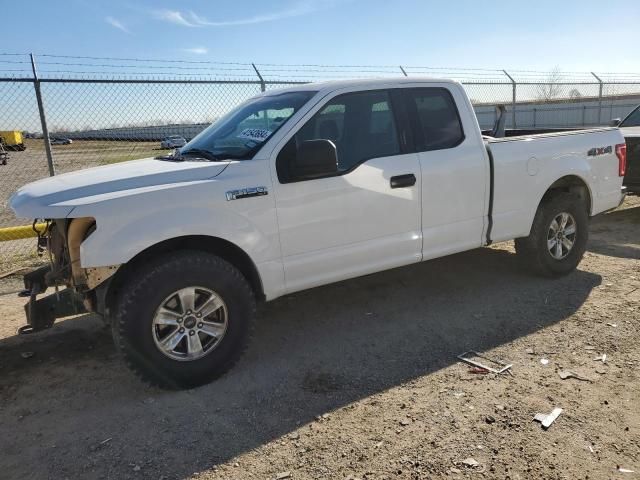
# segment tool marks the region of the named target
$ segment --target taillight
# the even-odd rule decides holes
[[[626,173],[626,157],[627,149],[626,144],[618,144],[615,148],[616,155],[619,161],[619,176],[624,177]]]

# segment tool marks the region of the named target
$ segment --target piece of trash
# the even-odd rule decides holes
[[[635,473],[635,471],[633,470],[628,469],[618,466],[617,469],[618,472],[623,473]]]
[[[546,431],[551,425],[559,416],[563,412],[563,408],[555,408],[549,415],[539,413],[534,416],[535,421],[541,422],[542,426]]]
[[[282,480],[291,478],[291,473],[288,471],[284,472],[281,472],[276,475],[276,480]]]
[[[606,354],[602,354],[602,355],[593,359],[595,361],[602,361],[602,363],[605,363],[607,358],[607,356]]]
[[[540,359],[540,363],[543,365],[547,365],[549,362],[549,360],[545,358],[541,358],[543,359]]]
[[[477,368],[485,370],[492,373],[499,374],[503,373],[509,370],[512,366],[512,364],[507,364],[501,361],[492,359],[485,356],[475,351],[468,351],[464,353],[457,356],[458,359],[467,364]],[[476,357],[487,361],[497,366],[497,368],[493,368],[473,359],[472,357]]]
[[[459,469],[455,467],[451,467],[450,470],[453,473],[458,474],[463,472]]]
[[[488,414],[485,418],[485,422],[488,424],[492,424],[496,422],[496,420],[493,416],[489,415]]]
[[[133,470],[134,471],[138,472],[139,470],[140,472],[141,468],[139,465],[134,465]]]
[[[591,350],[589,351],[596,350],[596,348],[597,347],[588,345],[583,348],[586,350]]]
[[[588,447],[591,453],[594,453],[594,450],[590,444]]]
[[[99,445],[103,445],[111,441],[112,439],[112,437],[108,438],[99,443]]]
[[[21,353],[21,357],[25,359],[32,358],[34,356],[34,352],[28,351]]]
[[[530,355],[535,355],[535,350],[532,348],[528,348],[525,350],[525,354],[526,353]]]
[[[489,370],[488,370],[484,368],[475,367],[470,369],[469,368],[469,373],[474,374],[486,374],[490,373]]]
[[[585,377],[583,377],[579,375],[574,372],[567,370],[563,370],[558,372],[558,374],[562,380],[565,380],[570,378],[574,378],[578,380],[583,381],[591,382],[591,380]]]
[[[411,423],[410,422],[408,419],[404,419],[400,421],[399,424],[403,426],[407,426]]]
[[[617,324],[613,323],[608,323],[605,325],[615,328],[617,327]]]
[[[476,468],[480,466],[480,463],[472,457],[467,457],[469,458],[464,459],[461,463],[468,467],[472,468]]]

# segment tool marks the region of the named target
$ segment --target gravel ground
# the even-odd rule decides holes
[[[208,386],[185,392],[165,392],[141,385],[118,360],[107,330],[96,317],[73,318],[56,324],[49,332],[16,338],[15,329],[22,324],[22,301],[11,295],[0,296],[0,452],[3,479],[343,479],[502,478],[517,479],[640,478],[640,200],[628,199],[623,208],[594,220],[588,252],[578,271],[560,280],[546,280],[530,276],[519,269],[510,243],[499,245],[307,291],[262,306],[253,344],[241,362],[224,378]],[[455,357],[470,348],[513,364],[513,375],[475,375]],[[565,410],[547,431],[532,419],[536,413],[548,413],[557,406]],[[0,291],[16,290],[16,278],[2,280]],[[561,370],[570,370],[587,380],[560,379]],[[593,360],[606,353],[607,362]]]

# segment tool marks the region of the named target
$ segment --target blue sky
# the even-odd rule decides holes
[[[19,15],[3,23],[1,49],[5,52],[28,52],[57,54],[292,64],[306,63],[343,64],[421,65],[447,67],[530,69],[547,71],[558,65],[563,71],[640,72],[640,52],[636,44],[640,25],[640,4],[639,0],[621,1],[486,1],[456,0],[434,2],[415,0],[242,0],[197,0],[148,2],[87,0],[70,0],[66,2],[33,0],[16,4]]]

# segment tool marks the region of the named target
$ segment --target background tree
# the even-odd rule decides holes
[[[536,92],[537,99],[543,101],[550,101],[556,99],[561,96],[562,85],[558,84],[562,81],[562,76],[560,68],[556,66],[541,83],[537,85]]]

